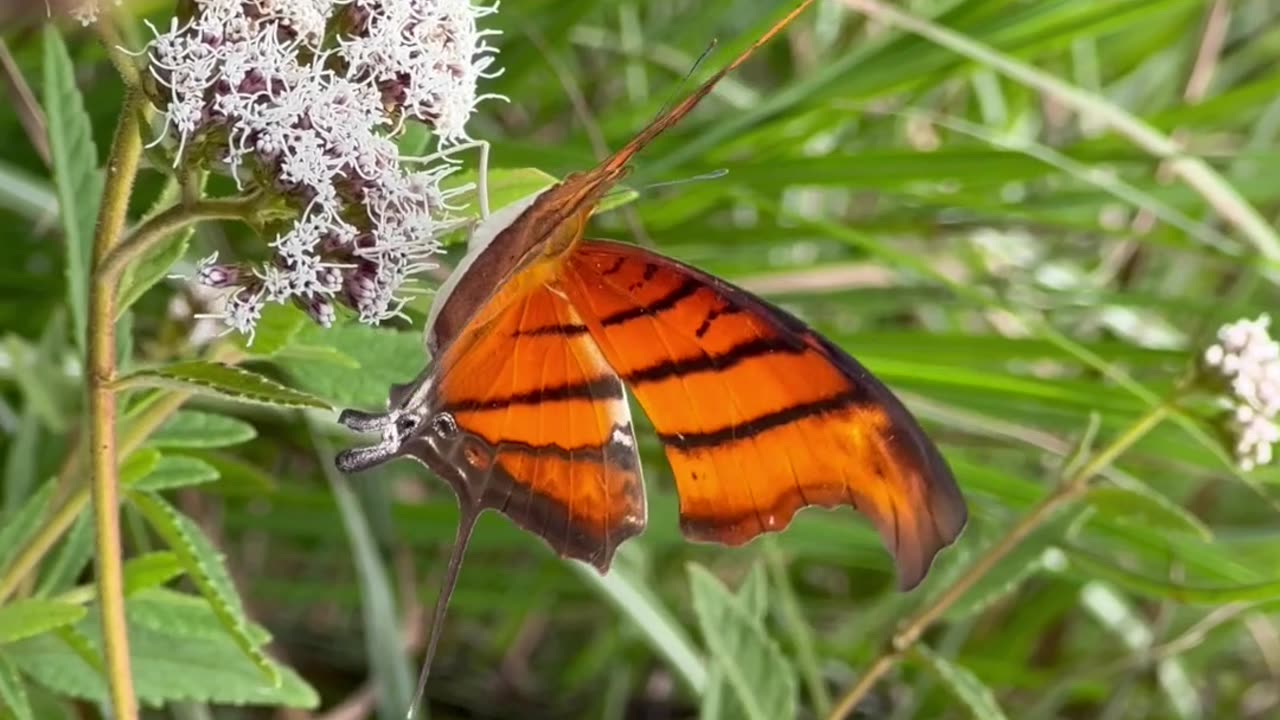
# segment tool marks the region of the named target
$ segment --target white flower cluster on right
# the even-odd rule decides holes
[[[1245,319],[1222,326],[1217,333],[1218,342],[1206,349],[1203,356],[1204,364],[1224,383],[1229,395],[1223,398],[1223,404],[1231,412],[1231,426],[1235,441],[1235,454],[1241,468],[1247,471],[1269,463],[1273,458],[1273,447],[1280,442],[1280,425],[1276,422],[1280,413],[1280,344],[1269,335],[1270,317],[1264,314],[1253,320]]]
[[[404,302],[399,289],[439,248],[436,236],[449,225],[447,195],[439,181],[457,166],[441,163],[417,169],[404,169],[395,138],[407,120],[426,123],[443,149],[469,139],[464,126],[479,99],[476,81],[489,75],[494,53],[476,22],[497,8],[473,5],[469,0],[195,0],[187,5],[190,17],[176,18],[145,49],[152,97],[162,110],[176,163],[226,171],[244,188],[284,199],[297,213],[297,220],[275,234],[270,261],[260,266],[216,263],[216,255],[200,262],[197,281],[226,291],[221,317],[228,328],[251,335],[266,303],[294,302],[325,327],[334,321],[336,303],[351,308],[360,321],[374,324],[399,314]]]

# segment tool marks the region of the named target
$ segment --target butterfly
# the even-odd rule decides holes
[[[425,663],[430,663],[439,624],[477,515],[495,509],[548,543],[558,553],[607,571],[618,547],[646,527],[645,489],[627,397],[629,389],[655,428],[675,478],[682,532],[689,539],[739,546],[766,532],[781,531],[803,506],[852,506],[871,520],[896,562],[900,588],[909,589],[921,582],[937,553],[956,539],[966,522],[967,508],[946,461],[902,403],[857,361],[789,313],[723,280],[639,246],[584,238],[589,217],[606,194],[623,178],[635,154],[690,112],[713,87],[812,3],[806,0],[724,68],[597,166],[493,213],[474,230],[466,256],[441,287],[427,319],[426,344],[433,361],[412,383],[394,386],[384,415],[346,409],[338,420],[353,430],[383,433],[380,445],[343,451],[336,460],[343,471],[363,470],[395,457],[414,457],[446,481],[456,493],[460,510],[458,539],[437,607]]]

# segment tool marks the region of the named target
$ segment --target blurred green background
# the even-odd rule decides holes
[[[637,161],[631,188],[728,169],[724,177],[642,191],[635,200],[596,219],[593,235],[641,242],[762,294],[813,324],[898,391],[942,447],[971,506],[970,526],[913,593],[897,593],[890,561],[867,523],[851,511],[805,511],[786,532],[737,550],[687,544],[679,535],[670,474],[651,430],[640,420],[650,511],[649,530],[623,548],[608,579],[553,556],[539,541],[492,514],[479,523],[427,690],[433,718],[633,718],[748,717],[742,686],[792,696],[798,717],[821,717],[874,659],[899,621],[940,595],[1046,493],[1083,441],[1101,445],[1129,426],[1184,376],[1220,324],[1277,308],[1280,246],[1272,225],[1280,206],[1280,5],[1270,0],[915,0],[885,4],[823,0]],[[861,718],[1268,718],[1280,713],[1280,537],[1275,468],[1238,474],[1208,401],[1158,427],[1106,473],[1099,490],[1041,527],[941,619],[860,705]],[[455,506],[445,486],[408,461],[344,480],[331,471],[331,452],[362,442],[335,425],[333,413],[262,408],[197,397],[165,421],[134,459],[143,474],[190,459],[209,482],[164,493],[222,553],[248,616],[273,636],[262,650],[300,676],[290,694],[210,696],[199,677],[223,667],[232,686],[255,672],[231,676],[236,645],[179,654],[211,626],[170,615],[208,611],[148,590],[163,637],[135,669],[163,718],[399,718],[454,528]],[[786,11],[777,0],[511,0],[487,20],[504,74],[480,88],[510,99],[484,102],[468,128],[491,144],[494,183],[520,186],[531,168],[559,177],[619,146],[689,85],[680,83],[711,40],[720,42],[692,78],[702,80]],[[82,422],[80,364],[66,328],[62,228],[48,159],[25,119],[47,90],[41,12],[4,26],[5,111],[0,111],[0,535],[0,569],[42,522],[23,505],[60,467]],[[319,329],[284,311],[245,365],[339,407],[382,408],[389,383],[408,381],[423,365],[419,328],[431,297],[412,303],[413,327]],[[0,638],[0,686],[24,688],[38,717],[94,717],[99,688],[65,674],[50,643]],[[165,280],[146,292],[123,322],[133,367],[196,356],[188,339],[200,300],[182,280]],[[62,27],[101,159],[121,105],[121,84],[93,34],[69,24]],[[40,567],[51,584],[26,583],[19,597],[88,586],[88,523],[83,517]],[[265,257],[264,242],[234,225],[202,224],[174,273],[215,249],[246,260]],[[127,3],[121,37],[129,48],[145,43],[144,17],[167,25],[168,2]],[[124,509],[128,557],[159,553],[165,546],[135,507]],[[133,214],[140,217],[164,186],[160,171],[142,174]],[[889,15],[871,21],[858,7],[890,6],[929,23],[923,36]],[[167,587],[194,594],[191,579],[176,578]],[[1205,164],[1179,165],[1178,146]]]

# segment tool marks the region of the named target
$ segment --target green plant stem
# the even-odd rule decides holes
[[[203,200],[188,204],[177,204],[157,214],[136,228],[126,240],[113,248],[95,272],[94,278],[95,284],[109,284],[115,286],[126,268],[162,240],[194,223],[208,220],[233,219],[250,222],[254,219],[259,200],[255,196],[224,199]]]
[[[908,653],[924,632],[1015,549],[1034,531],[1055,515],[1060,508],[1075,501],[1089,490],[1089,482],[1173,412],[1173,402],[1163,402],[1155,406],[1104,449],[1092,456],[1089,461],[1060,481],[1054,489],[1036,505],[994,546],[979,559],[952,585],[928,605],[911,616],[890,639],[889,647],[879,655],[840,700],[829,716],[829,720],[841,720],[848,717],[879,680],[886,674]]]
[[[79,489],[42,525],[39,531],[14,559],[0,579],[0,603],[4,603],[30,574],[40,561],[73,524],[87,505],[90,496],[87,486]]]
[[[116,376],[115,283],[101,279],[102,268],[122,234],[142,151],[139,111],[143,99],[132,89],[126,99],[108,158],[106,180],[93,242],[94,271],[90,282],[86,376],[88,388],[91,482],[95,524],[96,574],[107,675],[114,718],[128,720],[139,716],[132,680],[123,594],[123,563],[120,530],[117,467],[116,398],[111,386]]]

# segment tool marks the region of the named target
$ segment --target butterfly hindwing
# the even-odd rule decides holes
[[[784,529],[798,509],[810,505],[855,507],[871,519],[898,563],[900,585],[911,588],[921,580],[937,552],[957,537],[967,518],[964,504],[947,464],[902,404],[861,365],[787,313],[723,281],[638,247],[590,240],[576,248],[568,261],[563,285],[582,321],[562,325],[557,332],[568,341],[586,334],[594,337],[608,362],[631,389],[656,428],[676,478],[683,532],[693,539],[740,545],[764,532]]]
[[[544,538],[556,551],[606,570],[618,545],[644,528],[646,512],[643,484],[624,387],[590,337],[561,339],[542,330],[576,321],[576,313],[566,300],[543,285],[525,291],[515,282],[493,299],[440,359],[431,404],[438,411],[456,423],[460,446],[453,464],[461,466],[480,505],[500,510],[522,527]]]

